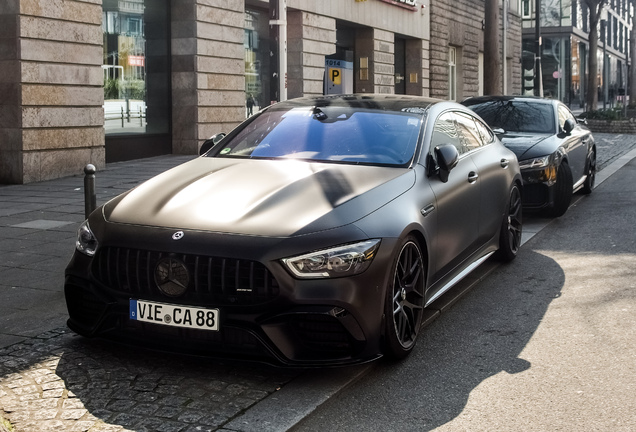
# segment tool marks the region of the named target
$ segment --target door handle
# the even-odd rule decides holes
[[[501,159],[500,163],[502,168],[507,168],[509,165],[509,160],[505,159]]]
[[[479,176],[478,175],[476,172],[471,171],[468,176],[468,179],[469,183],[475,183],[477,180]]]

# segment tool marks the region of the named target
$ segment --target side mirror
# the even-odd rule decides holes
[[[576,122],[573,119],[569,118],[565,121],[563,128],[564,133],[567,135],[569,135],[575,127],[576,126]]]
[[[494,132],[497,136],[505,134],[505,130],[502,128],[498,127],[491,130]]]
[[[435,147],[434,152],[437,160],[437,164],[439,168],[439,177],[442,182],[447,182],[451,170],[457,165],[459,157],[459,153],[457,149],[454,145],[450,144],[446,144]]]
[[[205,141],[204,142],[199,150],[199,155],[203,155],[206,153],[223,139],[226,135],[225,133],[221,133],[214,135]]]

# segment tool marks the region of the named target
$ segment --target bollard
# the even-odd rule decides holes
[[[96,200],[95,179],[96,167],[92,164],[87,164],[84,169],[85,176],[84,181],[85,208],[85,217],[87,220],[90,214],[96,207]]]

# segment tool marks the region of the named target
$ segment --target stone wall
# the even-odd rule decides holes
[[[323,95],[323,79],[325,68],[325,56],[332,54],[336,51],[336,23],[335,19],[302,11],[289,11],[287,18],[288,55],[287,59],[288,65],[288,99],[308,95]]]
[[[636,118],[632,118],[627,120],[609,120],[587,119],[587,126],[592,132],[603,133],[612,133],[616,134],[620,133],[627,134],[636,134]]]
[[[244,30],[245,22],[244,0],[226,0],[222,2],[213,2],[216,6],[209,6],[210,2],[203,0],[182,0],[172,3],[172,39],[171,44],[172,58],[173,138],[173,154],[195,154],[204,140],[219,132],[228,132],[240,123],[246,117],[245,98]]]
[[[484,15],[485,0],[460,0],[451,2],[431,2],[430,76],[430,96],[447,100],[449,96],[449,46],[454,46],[457,50],[457,100],[461,101],[467,97],[479,95],[479,55],[484,49],[483,43],[484,37],[482,27]],[[506,54],[508,71],[507,75],[508,85],[506,93],[513,94],[519,94],[521,90],[521,67],[518,60],[521,55],[521,25],[519,16],[515,13],[508,12],[507,50]],[[500,43],[500,50],[504,49]]]
[[[0,10],[2,24],[1,43],[5,48],[0,50],[0,61],[3,67],[2,87],[10,96],[0,124],[0,183],[28,183],[79,173],[88,162],[100,168],[104,165],[103,93],[102,54],[102,17],[101,0],[84,1],[16,0],[3,0]]]

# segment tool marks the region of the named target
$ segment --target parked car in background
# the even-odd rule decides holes
[[[596,146],[591,132],[577,120],[569,109],[561,101],[530,97],[504,96],[485,96],[466,99],[462,104],[476,112],[497,134],[505,146],[515,152],[519,161],[524,182],[523,199],[524,208],[528,210],[542,210],[545,214],[555,217],[563,215],[569,207],[573,193],[579,191],[590,195],[594,186],[596,171]]]
[[[185,352],[257,359],[292,365],[341,364],[372,360],[382,355],[403,358],[413,349],[422,324],[423,309],[493,254],[506,262],[515,258],[520,245],[522,227],[521,176],[516,157],[472,111],[452,102],[405,96],[354,95],[302,98],[275,104],[254,115],[226,136],[217,136],[205,145],[202,156],[158,176],[96,209],[79,229],[75,252],[65,272],[65,294],[70,317],[67,325],[80,335],[110,338],[136,345]]]

